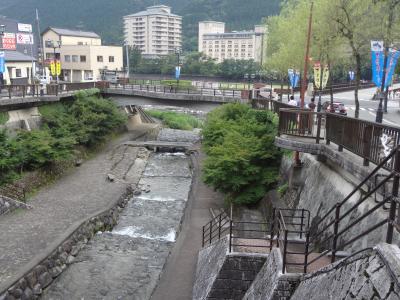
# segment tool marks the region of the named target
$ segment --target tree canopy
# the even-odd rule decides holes
[[[203,130],[203,144],[207,156],[203,169],[203,178],[205,182],[217,190],[226,194],[228,200],[237,204],[250,204],[255,203],[261,199],[269,189],[273,188],[278,179],[281,152],[275,147],[274,142],[277,130],[277,116],[268,111],[254,110],[244,104],[226,104],[208,114]]]

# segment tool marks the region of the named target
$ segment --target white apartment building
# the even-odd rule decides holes
[[[256,25],[254,31],[243,31],[225,32],[225,23],[221,22],[208,21],[199,22],[198,50],[210,57],[216,59],[219,63],[227,59],[247,60],[252,59],[261,63],[264,55],[263,51],[264,47],[264,41],[265,27],[261,25]]]
[[[56,59],[60,60],[62,72],[61,78],[65,81],[71,82],[94,81],[102,79],[102,75],[105,70],[123,72],[123,48],[119,46],[103,46],[100,36],[93,32],[87,32],[74,30],[55,28],[50,27],[43,32],[42,36],[44,48],[44,57],[49,64],[54,58],[54,48],[52,48],[52,43],[60,42],[60,48],[56,48]]]
[[[143,57],[156,57],[171,54],[182,47],[182,17],[171,13],[171,8],[163,5],[158,5],[149,7],[144,11],[129,15],[124,16],[124,28],[125,42],[127,45],[134,46],[141,50]]]

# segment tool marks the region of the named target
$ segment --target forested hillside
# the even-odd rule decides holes
[[[122,16],[142,10],[147,6],[161,3],[172,6],[173,12],[183,16],[184,46],[186,50],[195,50],[197,46],[197,33],[198,21],[205,20],[225,21],[229,30],[251,29],[255,24],[259,24],[265,16],[278,14],[280,0],[153,0],[72,0],[68,1],[62,0],[0,0],[0,14],[25,22],[34,22],[35,7],[39,9],[42,29],[48,26],[75,28],[95,31],[101,35],[106,43],[120,43],[122,39]]]

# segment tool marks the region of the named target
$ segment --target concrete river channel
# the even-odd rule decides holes
[[[184,153],[156,152],[140,149],[146,152],[145,158],[140,158],[137,165],[141,172],[137,177],[136,189],[125,208],[121,211],[117,225],[109,232],[98,232],[79,253],[74,261],[55,281],[50,287],[45,290],[42,299],[135,299],[149,299],[157,284],[165,264],[179,232],[181,223],[192,184],[192,173],[191,158]],[[195,142],[199,141],[199,134],[195,132],[161,129],[157,139],[161,141]]]

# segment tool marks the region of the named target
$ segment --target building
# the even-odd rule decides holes
[[[5,64],[4,73],[0,74],[1,83],[6,84],[24,84],[33,83],[33,78],[36,73],[37,50],[38,48],[32,33],[32,25],[20,23],[16,20],[10,19],[0,15],[0,25],[4,26],[5,31],[0,41],[0,51],[4,52]]]
[[[261,25],[256,25],[254,31],[241,31],[225,32],[225,23],[221,22],[208,21],[199,22],[198,50],[208,56],[217,60],[217,62],[221,62],[227,59],[236,59],[247,60],[252,59],[258,62],[262,63],[264,44],[265,27]]]
[[[48,64],[54,59],[54,51],[55,53],[55,58],[61,62],[62,73],[60,77],[65,81],[74,82],[100,80],[105,70],[113,70],[123,72],[123,48],[119,46],[103,46],[100,36],[93,32],[64,29],[49,27],[42,33],[42,37],[44,46],[44,56]],[[53,47],[55,44],[56,48]]]
[[[182,46],[182,17],[171,13],[171,7],[162,5],[148,7],[146,10],[130,15],[124,16],[124,28],[125,42],[127,45],[134,46],[141,50],[143,57],[157,57],[174,53],[176,49],[180,49]]]

